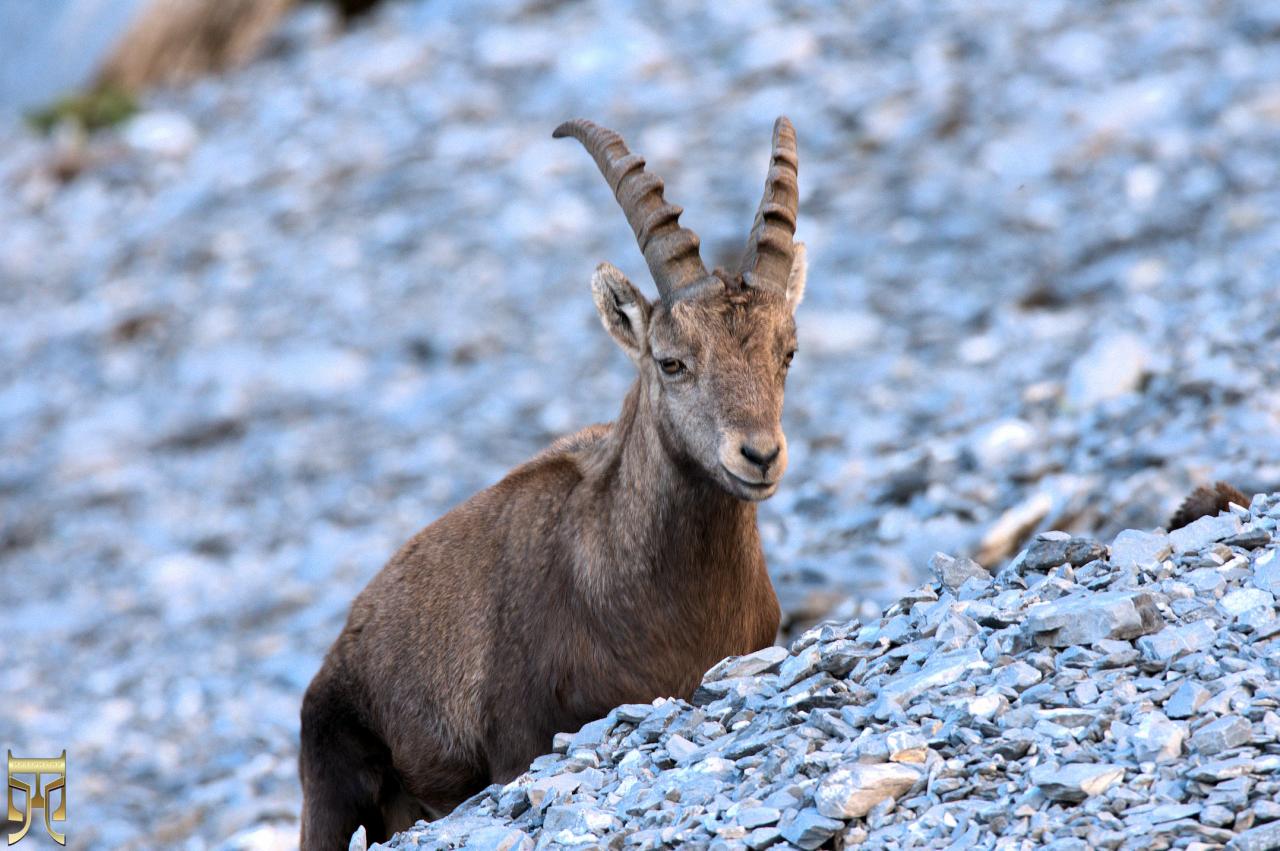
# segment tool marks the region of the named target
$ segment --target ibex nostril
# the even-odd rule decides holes
[[[740,448],[741,454],[750,462],[762,468],[767,468],[778,457],[780,450],[780,446],[776,445],[767,453],[747,444],[743,444]]]

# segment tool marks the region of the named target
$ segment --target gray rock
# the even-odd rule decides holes
[[[1253,803],[1252,808],[1257,820],[1261,822],[1280,820],[1280,801],[1259,800]]]
[[[1164,622],[1150,595],[1144,592],[1117,591],[1098,594],[1077,594],[1049,603],[1038,604],[1028,609],[1025,628],[1041,646],[1062,647],[1093,644],[1102,639],[1130,639],[1162,629]]]
[[[600,835],[615,827],[615,820],[613,816],[586,803],[556,804],[548,808],[544,818],[542,828],[545,832],[554,834],[566,830],[576,834],[584,834]]]
[[[1050,493],[1038,492],[1027,496],[1003,512],[983,536],[978,549],[977,558],[982,564],[993,564],[1009,554],[1047,517],[1054,507],[1054,498]],[[997,575],[997,581],[1021,574],[1022,563],[1016,560],[1007,567],[1005,576]]]
[[[1217,568],[1201,568],[1189,572],[1183,575],[1183,580],[1197,591],[1210,595],[1214,594],[1224,587],[1227,582]]]
[[[1248,774],[1255,770],[1255,763],[1253,759],[1246,757],[1238,757],[1229,759],[1212,761],[1193,766],[1186,772],[1188,777],[1199,782],[1215,784]]]
[[[781,816],[781,811],[774,807],[757,806],[744,808],[739,811],[736,818],[738,824],[749,830],[765,826],[776,824]]]
[[[1112,565],[1123,568],[1145,568],[1158,563],[1173,551],[1167,534],[1159,531],[1154,533],[1135,530],[1124,530],[1117,535],[1110,547],[1110,561]]]
[[[815,809],[807,808],[799,811],[794,819],[782,825],[780,830],[781,836],[799,848],[809,850],[818,848],[844,827],[843,822],[824,816]]]
[[[1107,549],[1102,543],[1086,538],[1068,537],[1062,538],[1039,535],[1025,551],[1022,563],[1023,571],[1043,572],[1063,564],[1079,567],[1092,561],[1106,557]]]
[[[582,726],[578,732],[573,735],[570,741],[570,748],[593,748],[601,744],[605,736],[615,723],[613,718],[606,717],[588,723]]]
[[[1252,739],[1252,728],[1248,720],[1237,716],[1224,716],[1196,730],[1191,737],[1191,746],[1198,752],[1208,757],[1247,743]]]
[[[780,839],[782,835],[780,830],[775,826],[764,826],[755,829],[746,835],[743,841],[750,849],[759,849],[766,848],[775,843]]]
[[[1271,541],[1272,534],[1265,528],[1255,526],[1244,529],[1239,533],[1223,539],[1223,543],[1229,546],[1241,547],[1247,549],[1254,549],[1264,546]]]
[[[1230,809],[1224,806],[1215,804],[1211,804],[1203,809],[1199,820],[1203,823],[1215,827],[1225,827],[1234,823],[1236,814]]]
[[[624,704],[616,708],[615,713],[617,720],[633,724],[639,724],[645,721],[655,708],[649,704]]]
[[[1205,687],[1195,681],[1184,681],[1164,704],[1164,710],[1167,717],[1180,719],[1193,717],[1204,703],[1210,698],[1210,692]]]
[[[895,676],[883,684],[881,694],[883,700],[904,706],[929,689],[953,682],[967,673],[988,670],[990,666],[984,661],[976,650],[969,647],[936,655],[928,661],[922,670],[912,674]]]
[[[707,680],[715,680],[754,676],[775,671],[790,655],[785,647],[770,646],[750,654],[737,657],[730,657],[719,663],[708,672]]]
[[[1204,808],[1198,804],[1163,804],[1156,807],[1146,814],[1146,820],[1155,825],[1195,816]]]
[[[1078,802],[1105,792],[1124,777],[1124,768],[1112,765],[1075,763],[1061,766],[1043,764],[1031,770],[1031,781],[1045,796],[1053,800]]]
[[[502,792],[499,797],[496,810],[499,815],[509,818],[516,818],[529,809],[530,802],[525,788],[517,784],[509,784]]]
[[[1202,517],[1182,528],[1169,532],[1169,540],[1175,552],[1181,553],[1198,551],[1204,547],[1238,533],[1242,526],[1240,519],[1232,514],[1220,514],[1222,515]]]
[[[1182,726],[1173,722],[1158,712],[1152,712],[1143,716],[1130,740],[1134,750],[1134,756],[1140,762],[1150,761],[1160,763],[1171,762],[1181,756],[1185,732]]]
[[[819,670],[821,663],[821,651],[816,645],[812,645],[791,656],[779,668],[779,685],[783,688],[787,688],[809,677]]]
[[[1039,670],[1021,660],[1016,660],[997,669],[995,676],[996,683],[1006,687],[1021,691],[1040,682],[1043,676]]]
[[[1236,835],[1227,843],[1227,847],[1233,851],[1273,851],[1280,848],[1280,822],[1272,822],[1267,824],[1256,826]]]
[[[666,740],[666,748],[671,757],[678,762],[686,759],[694,754],[699,750],[699,746],[677,734],[674,734]]]
[[[1168,626],[1155,633],[1139,637],[1136,642],[1138,648],[1144,657],[1154,662],[1168,662],[1188,653],[1195,653],[1212,647],[1217,634],[1212,624],[1203,619],[1181,627]]]
[[[1252,582],[1255,587],[1280,598],[1280,559],[1272,558],[1268,562],[1255,564],[1253,574]],[[1267,550],[1269,554],[1275,550]]]
[[[526,789],[526,795],[532,807],[540,809],[550,796],[555,795],[564,796],[576,790],[581,783],[581,777],[575,774],[559,774],[535,778]]]
[[[990,572],[974,561],[967,558],[955,558],[942,553],[936,553],[931,557],[929,565],[935,579],[948,589],[953,590],[959,589],[968,579],[976,579],[983,582],[990,582],[992,578]]]

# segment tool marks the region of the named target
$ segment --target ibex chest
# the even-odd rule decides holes
[[[570,676],[579,686],[578,696],[600,712],[624,702],[648,702],[657,697],[690,697],[705,671],[725,656],[749,653],[774,643],[780,611],[761,558],[752,559],[732,581],[709,583],[690,582],[652,594],[622,593],[613,603],[574,624],[574,643],[584,651]]]

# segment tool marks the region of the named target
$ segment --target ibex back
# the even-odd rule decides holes
[[[513,779],[551,745],[553,735],[602,716],[619,703],[691,695],[707,668],[726,655],[751,652],[774,643],[780,610],[764,564],[754,504],[774,493],[788,461],[780,424],[785,378],[797,345],[793,314],[804,292],[804,245],[793,242],[798,201],[796,141],[787,119],[775,123],[770,170],[739,271],[705,270],[696,234],[678,224],[680,208],[663,201],[663,184],[615,133],[585,120],[566,122],[553,135],[576,137],[592,155],[626,215],[660,294],[652,303],[614,267],[603,263],[592,278],[593,298],[605,327],[639,371],[616,422],[588,428],[557,443],[414,536],[357,598],[345,626],[303,701],[300,769],[304,792],[302,849],[343,849],[359,824],[377,841],[421,818],[437,817],[489,783]]]

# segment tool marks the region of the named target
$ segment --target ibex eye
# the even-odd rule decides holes
[[[685,364],[680,360],[668,358],[659,361],[659,366],[666,375],[673,376],[683,373],[686,369]]]
[[[796,350],[791,350],[786,353],[784,360],[784,366],[790,366],[796,354]]]

